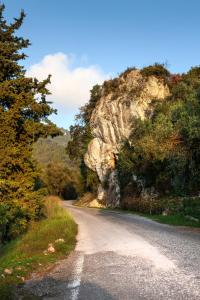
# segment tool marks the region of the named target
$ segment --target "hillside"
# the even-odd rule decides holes
[[[40,138],[34,145],[33,153],[33,157],[39,164],[44,166],[54,161],[63,161],[67,163],[71,163],[66,153],[66,148],[68,143],[70,139],[70,135],[68,131],[66,130],[65,130],[62,135],[57,136],[52,138],[51,136],[50,136],[46,138]]]
[[[199,217],[200,211],[199,207],[200,165],[200,100],[199,96],[200,84],[200,67],[194,67],[185,74],[172,74],[162,65],[156,64],[139,70],[134,68],[127,70],[118,77],[104,82],[102,86],[95,86],[91,92],[90,100],[81,110],[78,120],[82,126],[77,124],[71,131],[73,138],[70,148],[76,149],[78,139],[80,148],[80,134],[82,138],[82,153],[85,165],[86,175],[91,170],[89,191],[93,193],[99,202],[109,207],[122,207],[146,213],[177,213],[181,212]],[[79,131],[75,131],[76,126],[79,126]],[[98,182],[98,189],[94,189]]]
[[[39,170],[40,175],[38,179],[38,185],[39,185],[47,189],[50,194],[56,195],[61,197],[65,199],[75,199],[78,195],[81,190],[81,182],[79,169],[77,164],[69,159],[66,149],[67,145],[70,140],[70,135],[68,131],[61,129],[62,135],[54,137],[41,138],[34,144],[33,149],[32,157]]]

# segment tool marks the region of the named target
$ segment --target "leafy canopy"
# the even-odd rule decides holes
[[[27,48],[30,44],[29,40],[17,36],[16,32],[22,25],[25,15],[23,10],[19,17],[14,19],[13,23],[9,24],[4,18],[4,5],[0,5],[0,125],[0,193],[0,215],[5,218],[1,223],[2,240],[16,236],[27,228],[29,221],[40,218],[41,208],[41,191],[35,190],[35,183],[37,176],[36,169],[31,159],[31,155],[33,143],[40,137],[44,137],[50,135],[57,135],[60,131],[47,119],[55,111],[45,97],[50,93],[46,87],[50,80],[50,76],[45,80],[41,82],[35,79],[25,77],[25,69],[19,62],[25,59],[26,55],[22,52],[22,48]]]

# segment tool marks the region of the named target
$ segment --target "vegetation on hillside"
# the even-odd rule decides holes
[[[164,64],[154,63],[156,64],[145,67],[142,69],[141,70],[141,74],[145,77],[154,76],[161,79],[165,80],[166,83],[169,82],[170,77],[171,75],[169,71],[167,69]]]
[[[39,170],[40,175],[38,181],[38,185],[44,188],[46,188],[48,193],[52,195],[56,195],[61,197],[64,199],[76,199],[78,195],[82,193],[82,188],[80,171],[76,162],[71,160],[66,152],[67,145],[70,140],[70,136],[69,132],[65,130],[64,135],[55,137],[41,138],[34,144],[33,151],[33,158],[36,163]]]
[[[70,127],[70,133],[71,139],[68,144],[67,148],[67,152],[71,160],[76,163],[79,167],[81,176],[82,193],[89,191],[95,194],[97,190],[99,184],[99,180],[97,174],[91,170],[85,165],[84,160],[84,156],[86,152],[89,143],[93,138],[90,127],[90,121],[93,111],[101,96],[102,89],[99,85],[95,85],[90,92],[90,99],[87,104],[80,108],[80,113],[76,117],[76,124]]]
[[[36,223],[32,223],[30,230],[23,236],[9,243],[0,250],[0,273],[3,274],[0,278],[0,300],[12,299],[16,299],[19,297],[14,296],[16,284],[22,283],[33,271],[41,271],[46,269],[48,265],[65,256],[74,248],[76,240],[75,239],[77,231],[77,226],[70,215],[66,211],[65,209],[61,207],[59,198],[55,197],[49,197],[45,199],[44,214],[46,218],[41,221]],[[55,251],[52,251],[53,247]]]
[[[0,71],[0,122],[1,124],[0,131],[0,230],[1,234],[0,239],[3,242],[16,237],[27,229],[30,222],[41,218],[43,205],[42,201],[43,195],[43,191],[37,187],[37,179],[38,175],[31,158],[33,145],[39,137],[54,136],[60,133],[56,126],[49,121],[48,117],[55,111],[46,100],[46,95],[50,94],[46,87],[50,81],[50,77],[41,82],[35,79],[25,77],[25,69],[20,65],[20,61],[25,59],[26,57],[22,50],[30,45],[29,40],[17,36],[16,32],[22,25],[25,15],[22,10],[19,18],[14,19],[13,23],[8,24],[4,18],[4,5],[0,5],[0,62],[1,66]]]
[[[154,112],[144,120],[133,118],[133,126],[132,133],[129,139],[125,141],[118,156],[117,167],[122,199],[121,203],[122,207],[145,213],[158,214],[164,211],[169,214],[177,214],[190,215],[200,219],[200,198],[199,200],[200,186],[200,67],[194,67],[185,74],[171,74],[163,64],[156,64],[144,68],[140,71],[144,78],[151,76],[155,76],[164,81],[168,86],[170,90],[170,96],[164,101],[154,102]],[[107,81],[100,87],[94,89],[99,91],[98,97],[93,98],[94,94],[92,90],[89,103],[82,107],[78,119],[81,123],[72,129],[72,140],[70,143],[72,157],[77,154],[77,159],[82,158],[86,151],[88,143],[91,139],[90,122],[91,115],[100,96],[105,96],[109,94],[115,95],[118,91],[120,82],[135,68],[129,68],[117,78]],[[85,191],[91,191],[91,186],[85,185]],[[93,189],[99,180],[93,180]],[[135,90],[132,96],[134,98]]]
[[[195,209],[189,213],[200,217],[200,201],[199,197],[200,175],[200,67],[195,67],[185,74],[177,76],[170,75],[171,79],[169,84],[171,95],[165,102],[157,104],[152,117],[143,121],[139,119],[133,120],[133,129],[132,134],[129,140],[125,142],[119,155],[118,166],[119,181],[121,186],[122,198],[133,195],[141,200],[141,188],[153,189],[160,197],[154,200],[155,212],[161,212],[170,205],[167,202],[166,197],[176,197],[176,210],[183,212],[183,203],[180,204],[178,198],[188,197],[192,197],[189,206],[195,206]],[[125,201],[124,205],[130,207],[135,205],[134,200],[129,199],[129,202]],[[140,181],[140,187],[135,183]],[[158,199],[164,198],[163,202]],[[152,205],[150,200],[148,206]],[[146,211],[150,210],[149,206]]]

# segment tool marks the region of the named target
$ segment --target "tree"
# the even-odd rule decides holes
[[[41,138],[34,144],[33,153],[33,158],[37,163],[37,165],[40,170],[40,176],[38,182],[39,186],[44,186],[50,194],[58,195],[65,199],[75,199],[82,191],[82,186],[81,181],[80,170],[76,161],[70,159],[66,152],[66,147],[70,139],[69,131],[64,131],[67,133],[64,135],[55,137]]]
[[[76,117],[76,124],[70,127],[70,133],[71,139],[67,146],[67,152],[70,158],[71,159],[78,164],[80,169],[82,182],[82,186],[84,187],[84,192],[89,191],[95,194],[97,190],[99,184],[99,180],[97,174],[91,170],[85,165],[84,160],[84,156],[87,151],[88,145],[93,138],[92,133],[90,127],[90,121],[92,113],[101,97],[102,93],[102,86],[96,85],[90,90],[90,97],[89,102],[80,108],[80,113]]]
[[[120,152],[119,157],[118,166],[122,193],[133,180],[135,174],[138,179],[143,181],[145,187],[155,187],[158,192],[162,195],[169,194],[173,196],[196,196],[199,194],[200,176],[200,114],[200,67],[194,67],[187,73],[177,77],[170,85],[171,96],[163,102],[156,105],[152,118],[144,120],[134,120],[132,135],[130,136],[129,143],[126,142]]]
[[[76,169],[78,168],[70,168],[62,161],[54,161],[53,163],[49,163],[46,167],[46,169],[43,169],[43,174],[41,177],[50,194],[55,195],[56,195],[65,199],[76,199],[79,192],[80,194],[82,189],[81,185],[80,174],[79,170]]]
[[[40,137],[51,135],[57,135],[59,131],[54,124],[47,119],[51,114],[56,112],[50,105],[46,98],[49,92],[46,86],[50,81],[50,76],[45,80],[41,82],[35,79],[25,77],[25,68],[18,63],[27,57],[22,51],[23,48],[27,48],[30,44],[29,40],[16,36],[15,33],[22,25],[25,15],[22,10],[19,18],[15,18],[13,23],[9,24],[5,20],[3,14],[5,6],[0,4],[0,125],[0,192],[0,205],[3,209],[0,208],[4,215],[6,210],[6,221],[1,224],[1,228],[3,233],[2,240],[14,237],[26,229],[30,220],[35,220],[39,218],[41,214],[41,191],[35,190],[35,184],[37,176],[36,169],[31,159],[31,155],[33,143]]]

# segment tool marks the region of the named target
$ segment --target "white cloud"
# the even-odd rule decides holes
[[[73,64],[76,56],[71,55],[67,55],[63,53],[57,53],[55,54],[47,55],[37,64],[32,65],[27,71],[27,75],[31,77],[35,77],[41,80],[46,78],[50,74],[52,75],[51,79],[51,83],[48,88],[52,94],[48,99],[54,102],[54,107],[58,109],[58,113],[62,114],[71,111],[77,111],[77,109],[88,101],[90,93],[89,92],[93,85],[98,83],[100,84],[109,77],[109,74],[105,74],[98,66],[78,67],[74,67]]]

